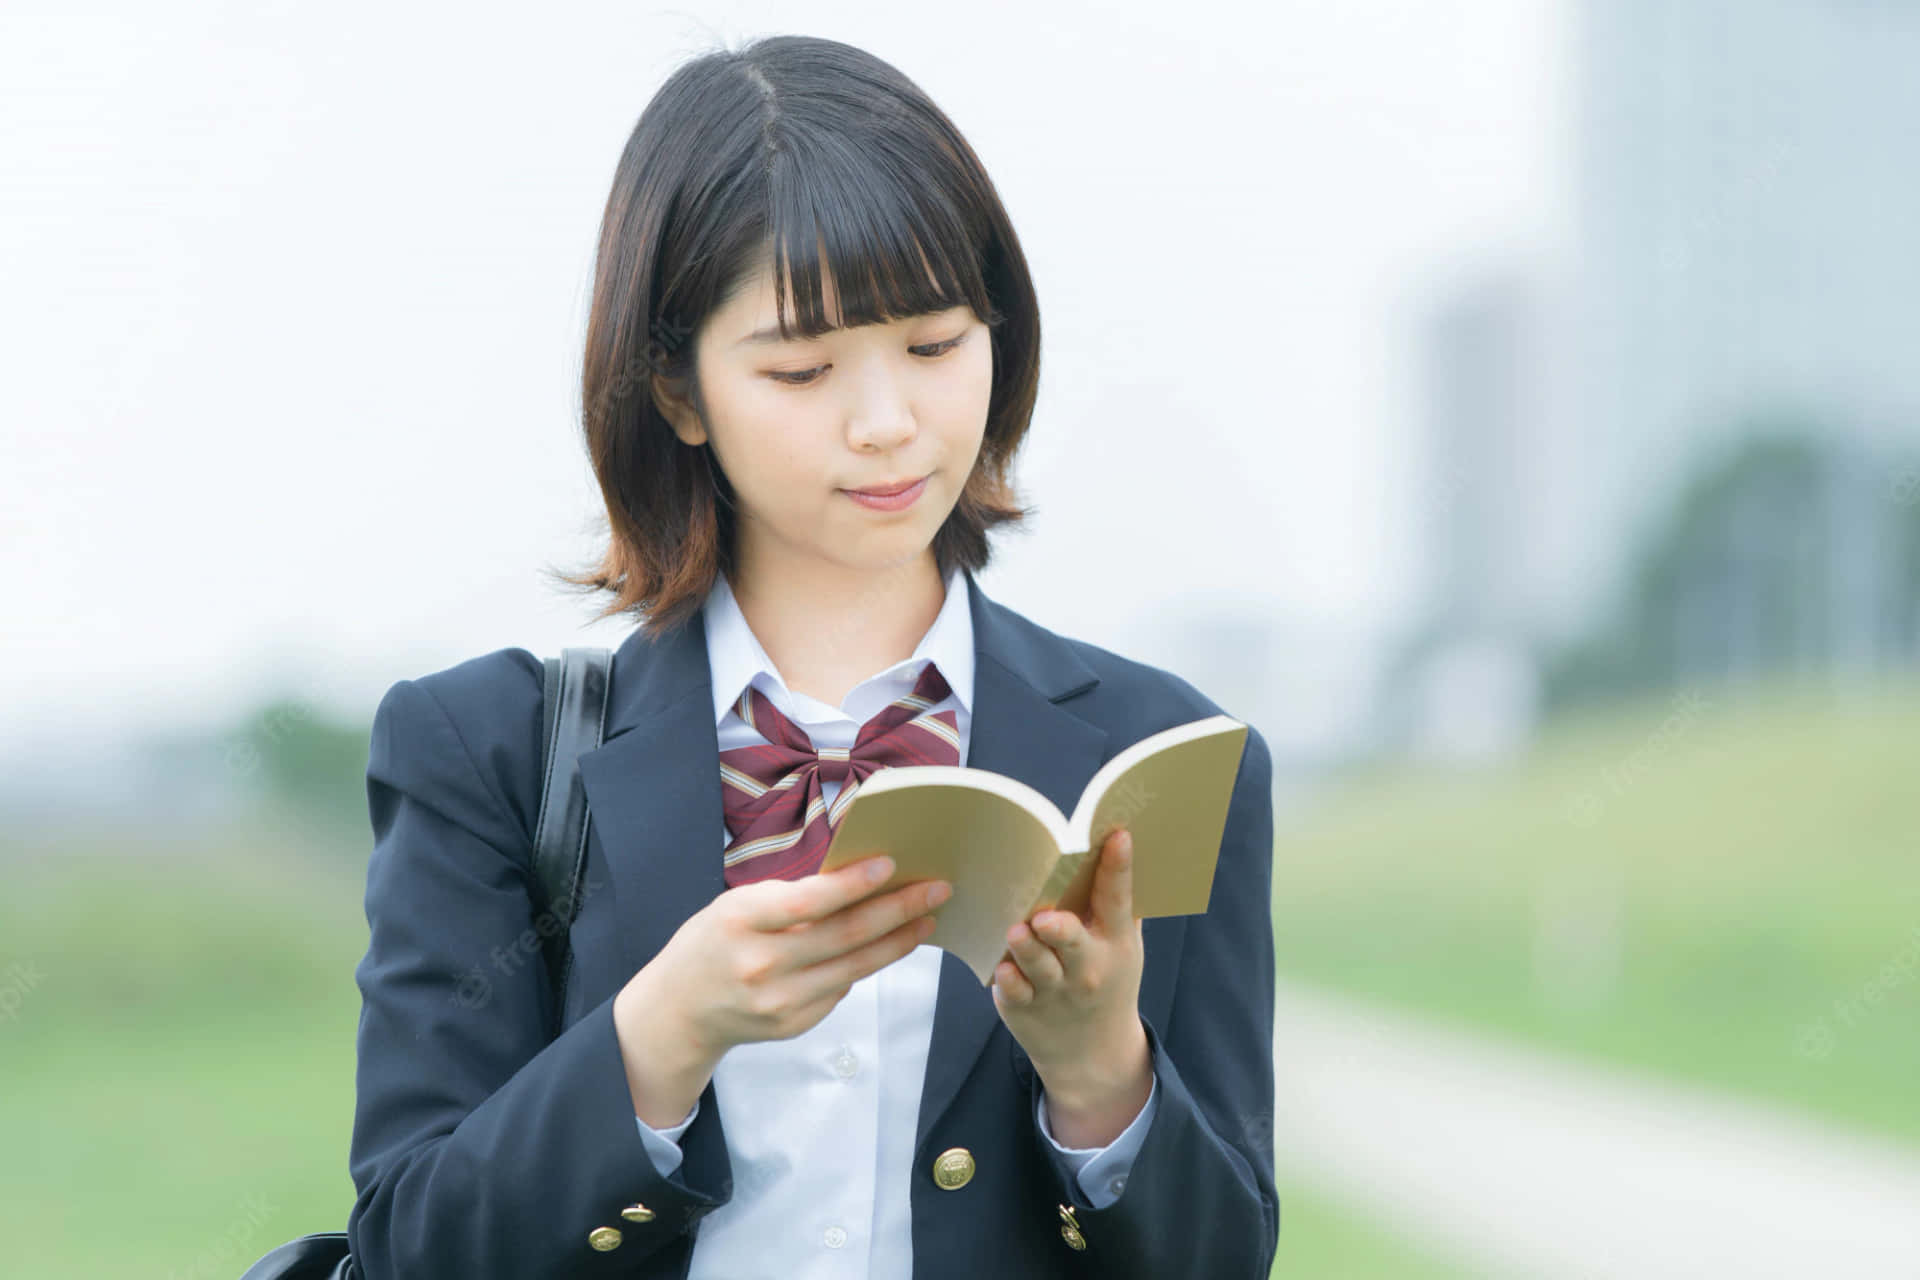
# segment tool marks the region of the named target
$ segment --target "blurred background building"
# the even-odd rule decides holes
[[[1789,671],[1864,676],[1916,662],[1915,448],[1920,442],[1920,168],[1912,163],[1920,133],[1920,28],[1913,6],[1854,0],[1671,4],[1621,0],[1580,5],[1574,53],[1574,232],[1564,264],[1507,263],[1438,298],[1417,335],[1426,380],[1417,412],[1429,468],[1425,621],[1395,654],[1379,713],[1385,740],[1452,758],[1500,757],[1518,749],[1545,708],[1608,693]]]

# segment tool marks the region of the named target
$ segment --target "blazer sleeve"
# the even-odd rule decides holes
[[[348,1220],[349,1245],[364,1280],[530,1280],[544,1278],[679,1276],[686,1236],[703,1215],[731,1198],[731,1177],[716,1108],[709,1097],[681,1139],[685,1160],[667,1175],[658,1170],[638,1132],[609,997],[550,1040],[548,982],[528,880],[531,854],[528,826],[486,781],[468,744],[497,772],[537,768],[532,744],[516,756],[472,728],[464,735],[427,681],[401,681],[386,692],[374,718],[366,776],[373,838],[364,903],[371,937],[355,977],[362,995],[350,1168],[357,1195]],[[613,1249],[595,1248],[588,1235],[605,1226],[621,1233]],[[621,1210],[638,1202],[654,1212],[646,1223],[624,1219]]]
[[[1250,725],[1223,835],[1209,911],[1188,918],[1167,1026],[1159,1027],[1142,1013],[1158,1091],[1157,1107],[1119,1197],[1097,1208],[1082,1194],[1068,1160],[1032,1126],[1035,1145],[1055,1171],[1060,1202],[1071,1207],[1087,1248],[1075,1251],[1062,1242],[1062,1275],[1140,1280],[1187,1274],[1217,1280],[1267,1280],[1277,1251],[1279,1222],[1273,1146],[1275,960],[1271,908],[1273,840],[1271,756],[1262,736]],[[1031,1088],[1038,1098],[1041,1084],[1036,1073]]]

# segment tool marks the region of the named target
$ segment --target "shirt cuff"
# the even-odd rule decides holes
[[[1096,1209],[1107,1208],[1120,1197],[1131,1165],[1144,1140],[1157,1107],[1158,1082],[1156,1073],[1151,1086],[1149,1097],[1134,1120],[1108,1146],[1097,1148],[1067,1148],[1059,1143],[1050,1130],[1044,1084],[1036,1101],[1036,1120],[1041,1132],[1075,1171],[1076,1181],[1089,1204]]]
[[[677,1141],[698,1114],[700,1102],[697,1098],[686,1118],[673,1127],[663,1130],[654,1129],[636,1115],[635,1120],[647,1151],[662,1176],[671,1176],[681,1163],[684,1154]]]

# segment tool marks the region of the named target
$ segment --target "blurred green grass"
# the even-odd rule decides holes
[[[1395,1235],[1389,1226],[1373,1219],[1371,1213],[1344,1205],[1309,1186],[1282,1178],[1277,1187],[1283,1212],[1280,1245],[1271,1274],[1277,1280],[1467,1280],[1476,1273]]]
[[[327,845],[286,829],[220,832],[110,854],[82,845],[49,848],[6,866],[8,892],[0,906],[0,966],[30,964],[35,980],[0,1029],[0,1140],[14,1158],[0,1162],[0,1237],[9,1241],[6,1274],[49,1278],[142,1275],[232,1279],[268,1248],[304,1233],[344,1229],[354,1192],[347,1172],[358,999],[351,973],[364,948],[363,847]],[[1276,1275],[1423,1278],[1453,1276],[1359,1214],[1291,1185],[1283,1188],[1284,1231]]]
[[[144,844],[139,853],[72,847],[48,849],[5,867],[9,891],[0,907],[0,958],[30,967],[35,979],[0,1030],[0,1132],[14,1158],[0,1163],[0,1231],[8,1241],[10,1274],[89,1277],[135,1274],[233,1277],[282,1238],[342,1227],[354,1195],[346,1170],[358,1001],[351,970],[365,944],[356,865],[276,834],[225,834]]]
[[[1274,929],[1282,975],[1483,1029],[1777,1103],[1912,1142],[1920,1133],[1920,914],[1920,685],[1905,685],[1843,708],[1810,691],[1709,692],[1682,715],[1671,702],[1644,704],[1556,727],[1524,762],[1479,774],[1397,768],[1354,779],[1277,834]],[[0,1163],[0,1221],[13,1274],[53,1277],[131,1274],[233,1277],[264,1250],[304,1232],[342,1229],[354,1195],[347,1171],[358,999],[351,975],[363,949],[364,842],[273,825],[142,840],[139,852],[96,837],[8,861],[0,918],[0,974],[24,964],[34,979],[0,1023],[0,1138],[16,1159]],[[1459,1275],[1352,1208],[1284,1179],[1280,1275],[1422,1278]]]
[[[1910,1142],[1920,1137],[1920,683],[1906,682],[1840,701],[1815,688],[1776,685],[1626,706],[1553,727],[1522,762],[1482,772],[1396,767],[1354,779],[1277,834],[1274,879],[1276,945],[1281,976],[1495,1033],[1732,1092]]]

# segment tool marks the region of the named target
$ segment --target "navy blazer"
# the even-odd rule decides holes
[[[685,1277],[702,1217],[731,1197],[725,1101],[709,1082],[673,1175],[658,1172],[638,1131],[612,1014],[613,997],[689,917],[725,889],[721,859],[711,855],[723,814],[704,627],[699,617],[654,639],[635,629],[615,651],[604,744],[580,757],[592,817],[583,901],[570,933],[575,963],[559,1036],[551,1039],[541,929],[528,888],[542,729],[542,662],[524,648],[501,649],[388,689],[372,724],[367,786],[373,837],[365,900],[371,942],[355,973],[362,996],[350,1170],[357,1192],[347,1231],[365,1280],[537,1280],[548,1277]],[[1266,1278],[1276,1251],[1280,1212],[1273,1174],[1272,766],[1265,739],[1250,727],[1231,800],[1208,912],[1147,920],[1140,1009],[1161,1094],[1121,1197],[1093,1210],[1034,1119],[1040,1080],[983,986],[953,954],[945,952],[919,1115],[910,1196],[915,1277]],[[1146,735],[1222,710],[1180,677],[1049,630],[987,596],[967,574],[977,665],[969,764],[1026,781],[1067,813],[1100,765]],[[957,1146],[973,1154],[976,1175],[951,1191],[933,1179],[935,1157]],[[1072,1205],[1086,1248],[1065,1241],[1061,1204]],[[623,1241],[605,1252],[589,1246],[589,1232],[615,1226]],[[619,1216],[637,1200],[655,1212],[645,1224]]]

